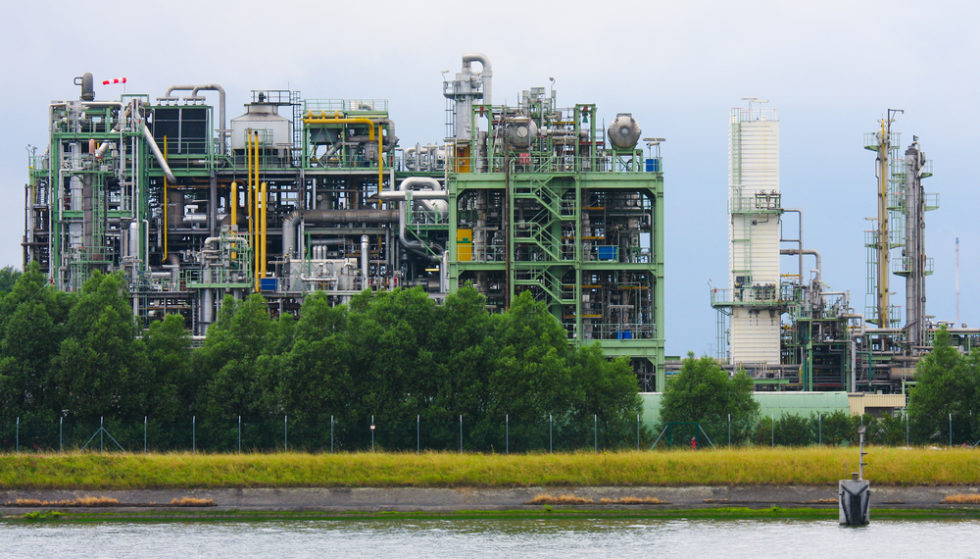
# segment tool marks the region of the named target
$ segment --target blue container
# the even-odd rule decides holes
[[[267,292],[273,292],[278,290],[278,278],[274,277],[268,278],[260,278],[260,291]]]
[[[618,260],[618,246],[597,246],[597,254],[598,260],[613,261]]]
[[[660,159],[656,158],[647,158],[645,161],[645,172],[659,172],[660,168]]]
[[[632,335],[631,330],[620,330],[622,331],[617,331],[617,339],[632,339]]]

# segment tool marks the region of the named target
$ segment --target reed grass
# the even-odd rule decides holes
[[[858,455],[857,449],[813,447],[800,449],[762,448],[684,451],[501,455],[441,453],[240,454],[102,454],[88,453],[0,455],[0,489],[139,489],[172,488],[324,487],[528,487],[738,485],[831,485],[857,471]],[[980,452],[958,448],[944,450],[874,447],[866,458],[865,477],[878,485],[974,485],[980,482]]]
[[[941,502],[945,504],[980,504],[980,494],[957,494],[955,495],[950,495],[945,497]]]

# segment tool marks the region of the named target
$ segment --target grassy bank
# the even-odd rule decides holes
[[[40,454],[0,455],[0,489],[128,489],[276,487],[457,487],[709,485],[809,485],[832,484],[857,469],[857,449],[823,448],[783,449],[735,449],[731,450],[556,454],[498,455],[438,453],[276,454],[210,455],[195,454]],[[864,475],[878,485],[967,485],[980,483],[980,452],[960,449],[940,450],[888,448],[871,448]]]

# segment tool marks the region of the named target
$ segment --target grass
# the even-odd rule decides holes
[[[525,504],[534,505],[538,504],[549,505],[590,505],[599,504],[603,505],[624,504],[670,504],[655,497],[623,497],[614,499],[610,498],[602,498],[598,501],[587,497],[580,497],[570,494],[553,495],[549,494],[539,494]]]
[[[957,494],[945,497],[941,502],[945,504],[980,504],[980,494]]]
[[[502,455],[439,453],[273,454],[99,454],[89,453],[0,455],[0,489],[128,489],[288,487],[506,487],[745,485],[832,485],[857,469],[857,449],[817,447],[798,449],[765,448],[683,451]],[[968,449],[939,450],[874,447],[866,458],[865,476],[876,485],[972,485],[980,482],[980,452]]]

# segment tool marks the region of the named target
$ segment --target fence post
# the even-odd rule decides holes
[[[771,447],[774,448],[774,416],[775,415],[771,416]]]
[[[731,448],[731,416],[730,412],[727,416],[728,425],[727,427],[728,443],[728,447]]]
[[[597,453],[597,414],[594,414],[594,453]]]
[[[509,455],[509,414],[505,414],[505,453]]]
[[[100,427],[99,431],[100,437],[100,453],[104,451],[104,420],[103,416],[100,416]]]
[[[288,452],[288,415],[284,413],[284,452]]]
[[[909,427],[909,418],[907,410],[904,411],[904,412],[906,427],[905,432],[906,430],[906,446],[910,446]]]
[[[463,418],[461,414],[459,416],[459,452],[462,453],[463,451]]]
[[[192,453],[196,453],[196,415],[192,415]]]
[[[822,446],[822,414],[818,412],[818,446]]]
[[[330,452],[333,453],[334,451],[334,417],[332,414],[330,417]]]
[[[238,423],[237,440],[237,444],[238,452],[240,455],[241,451],[241,417],[242,416],[238,415]]]
[[[145,414],[144,419],[144,424],[143,451],[145,455],[147,452],[147,417]]]
[[[63,453],[63,416],[59,416],[59,453]]]
[[[417,454],[420,453],[420,414],[417,414],[417,448],[416,450]]]
[[[553,418],[552,414],[549,414],[549,453],[553,453]]]
[[[952,413],[949,413],[949,447],[953,446],[952,422]]]
[[[20,422],[19,420],[19,416],[16,417],[15,426],[15,452],[19,452],[19,426]]]
[[[640,448],[640,414],[637,414],[637,450],[641,449]]]
[[[375,428],[376,430],[374,414],[371,417],[370,433],[371,431],[371,449],[373,453],[375,449]]]

